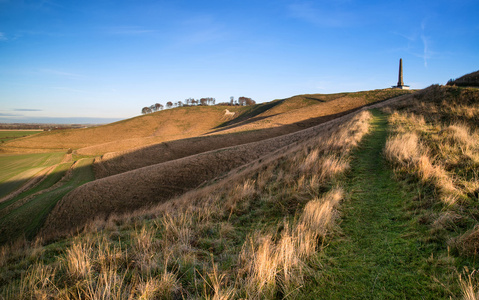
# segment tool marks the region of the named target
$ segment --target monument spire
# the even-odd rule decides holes
[[[398,81],[397,86],[392,86],[392,88],[403,89],[409,89],[409,87],[408,85],[404,85],[403,78],[402,57],[399,62],[399,70]]]
[[[403,77],[402,62],[402,58],[400,58],[399,65],[399,70],[398,81],[397,86],[400,87],[404,86]]]

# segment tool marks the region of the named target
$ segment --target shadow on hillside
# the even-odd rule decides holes
[[[237,117],[229,121],[227,121],[217,126],[216,128],[220,128],[227,127],[231,125],[240,123],[246,120],[248,120],[274,107],[284,102],[286,100],[284,99],[280,100],[278,100],[268,103],[262,104],[258,104],[254,106],[250,109],[241,114]],[[234,127],[230,127],[228,128],[232,128]]]
[[[265,140],[296,132],[308,128],[324,123],[358,110],[365,106],[362,106],[339,113],[313,118],[290,124],[271,128],[222,134],[208,135],[166,142],[149,146],[130,152],[124,153],[115,157],[109,158],[105,155],[100,163],[95,164],[95,173],[98,178],[102,178],[157,164],[179,159],[193,155],[223,148],[231,147]]]
[[[254,117],[241,121],[239,121],[235,123],[232,125],[225,126],[218,129],[205,134],[204,135],[215,133],[231,129],[248,124],[265,119],[278,115],[280,114],[273,114],[271,115],[260,117]]]
[[[311,97],[304,97],[305,99],[310,100],[311,100],[323,103],[328,101],[322,99]]]

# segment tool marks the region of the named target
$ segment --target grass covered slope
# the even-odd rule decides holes
[[[93,158],[82,158],[74,161],[58,164],[35,185],[28,189],[26,189],[7,200],[0,203],[0,244],[11,242],[23,237],[33,239],[43,225],[47,217],[56,204],[61,199],[69,192],[87,182],[94,180],[94,176],[91,166]]]
[[[206,135],[193,138],[171,141],[157,144],[146,147],[141,147],[106,154],[95,161],[95,171],[98,177],[105,177],[147,166],[221,148],[255,142],[291,133],[326,122],[365,105],[381,101],[405,94],[410,94],[410,91],[386,89],[353,93],[345,93],[326,95],[321,94],[301,95],[285,99],[243,108],[240,114],[232,120],[226,122]],[[83,149],[78,152],[87,151]]]
[[[148,183],[152,174],[151,184],[137,185],[140,192],[150,189],[148,199],[156,197],[154,181],[162,180],[160,168],[185,162],[188,172],[170,172],[190,180],[195,172],[201,177],[216,169],[206,169],[207,165],[215,167],[214,157],[229,157],[240,150],[265,152],[232,170],[221,174],[180,195],[143,209],[89,221],[81,233],[46,244],[39,239],[32,243],[22,242],[0,248],[0,295],[7,299],[38,298],[68,299],[127,298],[159,299],[278,299],[357,298],[458,298],[462,296],[474,299],[479,295],[476,255],[478,248],[478,184],[477,171],[479,100],[478,89],[433,86],[422,91],[383,102],[375,107],[383,107],[383,113],[354,113],[323,125],[274,139],[266,140],[248,149],[248,144],[216,150],[104,178],[77,189],[86,195],[79,203],[85,204],[84,208],[94,207],[94,202],[108,202],[98,198],[88,203],[91,197],[106,191],[123,198],[117,183],[105,189],[103,184],[121,178]],[[82,218],[93,210],[75,211]],[[136,190],[131,180],[121,186]],[[125,201],[138,201],[131,192]],[[71,210],[65,201],[64,212]],[[287,139],[292,136],[299,137],[293,142]],[[87,185],[93,194],[88,194]]]
[[[337,215],[336,208],[343,195],[342,189],[334,183],[348,167],[350,151],[368,130],[369,113],[364,113],[329,129],[325,135],[313,136],[261,160],[255,161],[220,181],[204,188],[192,191],[141,214],[113,218],[107,221],[90,224],[88,232],[71,239],[45,246],[25,247],[21,244],[2,249],[0,259],[0,280],[2,296],[13,299],[32,298],[94,299],[102,297],[119,299],[134,298],[152,299],[185,298],[216,298],[220,299],[239,298],[266,298],[301,297],[302,287],[322,267],[315,258],[316,251],[321,251],[321,242],[327,239]]]
[[[197,107],[182,107],[174,109],[170,109],[110,124],[96,127],[81,129],[64,130],[47,132],[34,136],[12,141],[4,144],[3,148],[7,151],[28,151],[34,149],[77,149],[96,146],[85,154],[95,154],[127,149],[133,146],[156,143],[161,141],[185,138],[200,135],[220,124],[224,120],[223,113],[224,107],[214,106],[199,106]],[[138,141],[145,138],[147,141]]]
[[[60,153],[44,153],[15,155],[0,155],[0,164],[1,168],[0,179],[0,200],[23,185],[42,176],[41,172],[44,170],[57,164],[62,160],[64,153]]]
[[[468,87],[466,86],[473,87],[479,87],[479,71],[475,71],[475,72],[470,73],[460,77],[454,80],[451,80],[446,84],[454,86],[459,86]]]
[[[82,155],[101,155],[109,152],[126,151],[133,148],[143,147],[169,141],[195,137],[225,129],[232,128],[236,131],[242,131],[255,130],[293,124],[317,117],[339,112],[345,109],[357,108],[364,104],[384,100],[405,92],[387,89],[365,92],[335,94],[331,95],[303,95],[281,100],[277,100],[248,107],[230,106],[206,106],[180,107],[133,118],[110,124],[91,128],[46,132],[33,136],[7,142],[0,147],[0,151],[11,153],[43,152],[73,149]],[[299,130],[319,124],[321,120],[276,130],[268,135],[271,137]],[[302,108],[324,104],[344,95],[350,95],[350,99],[343,99],[342,104],[335,108],[338,103],[319,107],[312,111],[305,110],[301,113],[289,115],[291,112]],[[237,113],[232,121],[223,114],[225,108]],[[285,116],[278,119],[281,114]]]
[[[265,158],[276,151],[283,151],[294,144],[316,136],[325,134],[335,126],[341,124],[344,120],[338,119],[327,124],[314,127],[286,135],[261,141],[207,152],[142,168],[94,181],[77,189],[64,198],[57,206],[47,220],[43,230],[45,237],[60,231],[68,232],[98,217],[105,218],[112,214],[122,214],[163,202],[175,196],[196,188],[201,184],[215,178],[261,157]]]

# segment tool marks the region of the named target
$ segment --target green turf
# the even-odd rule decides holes
[[[6,208],[12,204],[23,198],[27,197],[38,192],[42,191],[51,187],[59,181],[65,174],[68,170],[72,163],[73,162],[67,163],[60,164],[51,172],[38,184],[14,197],[6,201],[0,202],[0,218],[5,215],[4,211],[7,211],[3,208]]]
[[[11,140],[19,138],[24,137],[35,134],[41,133],[42,131],[26,131],[18,130],[20,131],[13,130],[9,131],[11,130],[6,131],[0,130],[0,144]]]
[[[5,196],[15,190],[34,177],[39,172],[45,168],[58,164],[62,159],[65,153],[37,153],[33,154],[9,155],[0,155],[0,198]]]
[[[60,199],[73,189],[81,185],[94,179],[94,175],[91,166],[94,158],[83,158],[77,162],[75,167],[71,176],[55,189],[36,196],[20,206],[13,209],[0,220],[0,244],[13,240],[24,235],[28,238],[33,238],[36,233],[40,229],[49,213]],[[51,184],[55,178],[50,178],[51,182],[45,185]]]
[[[317,299],[441,299],[449,296],[441,284],[435,281],[438,271],[428,266],[427,261],[431,254],[416,238],[417,226],[408,216],[404,207],[414,196],[394,180],[392,171],[383,157],[382,152],[387,136],[387,117],[378,111],[374,111],[374,120],[372,124],[372,133],[365,137],[360,148],[354,154],[346,184],[349,197],[341,206],[342,217],[341,224],[341,235],[334,237],[330,244],[322,253],[324,268],[317,282],[305,289],[308,293],[304,298]],[[447,271],[445,267],[439,271]]]

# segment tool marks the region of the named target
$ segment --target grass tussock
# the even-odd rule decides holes
[[[96,219],[77,236],[48,245],[33,254],[31,248],[25,246],[22,251],[9,249],[3,255],[9,263],[0,268],[0,295],[7,298],[18,299],[37,297],[33,293],[52,299],[177,299],[185,298],[228,299],[236,298],[259,299],[300,297],[303,284],[316,272],[320,272],[320,265],[316,255],[334,231],[338,205],[345,193],[335,182],[349,166],[349,153],[367,132],[371,114],[363,112],[337,126],[327,127],[322,134],[282,149],[267,157],[251,162],[220,180],[149,209],[122,215],[113,215],[107,220]],[[34,261],[36,267],[23,274],[17,268],[28,261]]]
[[[435,243],[436,247],[444,249],[448,247],[455,254],[467,257],[475,257],[479,250],[479,233],[477,220],[479,216],[478,202],[479,186],[478,168],[479,164],[479,90],[470,88],[432,86],[415,94],[414,97],[390,108],[390,122],[392,130],[385,149],[385,156],[393,163],[398,177],[410,182],[419,181],[417,202],[414,208],[419,222],[429,225],[429,240]],[[477,284],[472,286],[471,276],[460,280],[466,299],[477,299]]]

